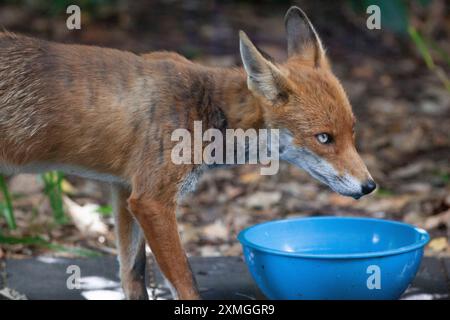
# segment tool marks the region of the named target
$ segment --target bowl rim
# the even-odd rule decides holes
[[[430,238],[429,234],[424,229],[405,223],[397,221],[376,218],[356,217],[348,216],[344,217],[330,216],[317,216],[319,217],[291,218],[268,221],[256,224],[246,228],[239,233],[237,238],[243,246],[247,246],[260,251],[284,256],[305,258],[328,259],[348,259],[369,258],[395,255],[415,250],[424,247],[429,242]],[[300,221],[312,220],[343,220],[366,221],[373,221],[401,226],[413,229],[417,233],[421,236],[420,240],[412,244],[393,249],[364,253],[353,253],[323,254],[316,254],[284,251],[265,247],[249,241],[246,236],[248,232],[263,225],[288,223],[294,221]]]

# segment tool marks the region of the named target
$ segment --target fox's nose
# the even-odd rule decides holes
[[[376,183],[371,179],[368,179],[362,186],[362,193],[366,195],[367,194],[371,193],[376,187]]]

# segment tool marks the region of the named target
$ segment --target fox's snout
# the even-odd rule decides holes
[[[376,189],[376,184],[368,171],[366,166],[358,154],[354,152],[354,157],[346,161],[348,161],[344,166],[337,169],[335,163],[329,163],[328,160],[322,158],[320,161],[327,163],[329,169],[328,173],[320,173],[326,179],[321,181],[330,186],[333,190],[342,195],[353,197],[354,199],[358,199],[365,195],[369,194]],[[319,170],[323,170],[327,166],[321,166]]]
[[[289,130],[282,130],[280,133],[280,158],[293,164],[307,171],[310,175],[328,186],[334,191],[342,195],[349,196],[357,199],[372,192],[376,188],[376,184],[359,155],[353,148],[339,159],[342,166],[339,167],[329,159],[319,155],[305,146],[298,146],[293,142],[294,138],[292,134]]]
[[[370,178],[359,179],[347,172],[343,174],[339,174],[335,168],[326,161],[327,160],[321,159],[322,163],[323,162],[327,164],[319,166],[319,170],[309,168],[308,172],[317,179],[322,182],[328,185],[332,189],[336,192],[342,195],[347,196],[353,197],[354,199],[358,199],[365,195],[369,194],[376,189],[376,185],[375,181],[371,177],[366,169],[364,176],[368,176]]]
[[[369,194],[376,189],[376,184],[375,182],[371,177],[360,184],[360,191],[355,193],[350,193],[350,194],[339,192],[343,195],[350,196],[354,198],[354,199],[358,199],[365,195],[367,195]]]
[[[370,176],[367,170],[364,176],[369,176],[369,178],[365,178],[361,180],[350,174],[348,172],[341,174],[330,164],[326,160],[322,159],[323,164],[317,169],[315,168],[309,168],[303,164],[303,167],[314,177],[328,186],[333,190],[341,195],[353,197],[354,199],[358,199],[365,195],[369,194],[376,189],[376,183]],[[313,166],[317,166],[317,163]]]
[[[358,199],[363,196],[369,194],[376,189],[376,184],[369,172],[364,162],[352,144],[343,149],[346,150],[338,156],[328,160],[334,168],[337,175],[335,185],[333,189],[341,194],[350,196],[356,199]],[[353,180],[351,184],[345,183],[346,179]]]

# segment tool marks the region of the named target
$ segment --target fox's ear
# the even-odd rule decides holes
[[[288,95],[287,81],[278,67],[273,63],[264,57],[262,53],[255,46],[244,32],[240,30],[239,34],[240,40],[240,52],[244,68],[247,74],[247,83],[248,87],[253,93],[266,99],[275,105],[280,103],[287,99]]]
[[[293,5],[287,12],[285,18],[285,24],[287,35],[288,57],[299,55],[313,60],[315,66],[321,65],[320,64],[325,55],[321,41],[316,31],[306,14],[299,8]]]

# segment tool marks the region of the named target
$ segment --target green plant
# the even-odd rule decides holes
[[[16,225],[13,208],[12,204],[12,200],[6,183],[5,177],[2,175],[0,175],[0,189],[3,195],[4,203],[0,203],[0,210],[2,213],[7,223],[8,227],[12,230],[16,229]]]
[[[381,197],[385,197],[392,196],[394,194],[391,190],[380,187],[376,189],[376,195],[380,196]]]
[[[435,73],[446,89],[450,92],[450,81],[448,77],[445,73],[440,67],[436,65],[432,57],[430,47],[434,47],[434,48],[443,58],[450,67],[450,60],[447,54],[440,48],[436,44],[432,44],[431,41],[425,39],[411,24],[408,28],[408,32],[411,38],[415,44],[429,70]]]
[[[52,210],[55,221],[59,224],[63,224],[69,222],[64,212],[63,203],[63,197],[62,184],[64,177],[63,172],[53,171],[52,172],[48,172],[41,175],[44,183],[44,193],[48,196]]]
[[[100,214],[105,217],[109,217],[112,216],[113,212],[113,210],[111,206],[110,205],[107,205],[99,207],[96,211]]]

